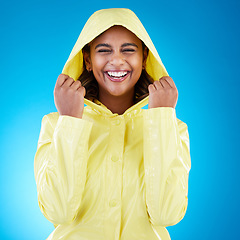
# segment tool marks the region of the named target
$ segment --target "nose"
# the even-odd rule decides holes
[[[110,58],[109,63],[115,66],[120,66],[124,64],[125,60],[123,55],[119,52],[113,52],[113,53]]]

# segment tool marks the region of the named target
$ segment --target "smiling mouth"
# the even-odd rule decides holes
[[[130,72],[128,71],[106,71],[105,73],[108,78],[109,79],[114,82],[121,82],[123,81],[129,76]]]

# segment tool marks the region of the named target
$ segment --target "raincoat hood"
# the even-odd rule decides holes
[[[146,70],[151,77],[155,80],[157,80],[163,76],[168,76],[167,72],[159,56],[157,51],[152,42],[147,32],[135,13],[128,9],[122,8],[115,8],[111,9],[106,9],[100,10],[96,12],[89,18],[81,32],[79,36],[63,69],[62,73],[70,76],[76,81],[83,71],[83,59],[82,48],[102,33],[111,27],[115,25],[120,25],[126,28],[132,32],[141,40],[142,40],[149,50],[148,56],[146,62]],[[148,96],[142,100],[140,105],[144,106],[147,104]],[[84,98],[85,104],[92,105],[92,102]]]

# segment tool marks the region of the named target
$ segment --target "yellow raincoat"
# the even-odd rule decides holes
[[[85,99],[85,105],[83,119],[66,116],[61,116],[57,113],[50,113],[43,118],[34,167],[40,208],[45,217],[54,224],[56,228],[48,238],[52,240],[60,239],[65,240],[157,240],[165,240],[170,239],[168,232],[165,227],[176,224],[183,218],[187,208],[188,178],[190,167],[189,140],[188,136],[187,125],[176,118],[175,109],[166,107],[149,109],[142,109],[148,102],[148,96],[124,112],[122,115],[114,114],[99,101],[93,102]],[[81,50],[83,46],[91,41],[101,33],[114,25],[122,25],[131,31],[146,44],[149,50],[146,66],[147,71],[156,81],[167,73],[149,36],[139,20],[132,11],[125,9],[109,9],[98,11],[91,16],[82,31],[62,72],[76,79],[81,75],[83,59]]]

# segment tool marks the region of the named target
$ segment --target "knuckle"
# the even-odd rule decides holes
[[[77,87],[80,87],[81,86],[81,82],[77,80],[78,81],[76,81],[72,84]]]
[[[75,80],[71,77],[69,75],[67,79],[70,81],[74,81]]]
[[[70,87],[66,89],[66,93],[67,92],[71,94],[75,92],[73,88],[71,87]]]
[[[77,92],[80,93],[84,92],[85,90],[85,88],[81,86],[82,87],[79,87]]]
[[[172,88],[172,92],[175,94],[178,94],[178,92],[176,88]]]
[[[154,85],[152,84],[151,83],[148,87],[148,91],[151,92],[155,89]]]
[[[66,75],[62,74],[59,75],[57,80],[59,81],[65,79],[66,79]]]
[[[159,88],[158,91],[162,93],[165,93],[167,91],[163,88]]]
[[[58,80],[63,78],[64,77],[63,74],[60,74],[57,79]]]

